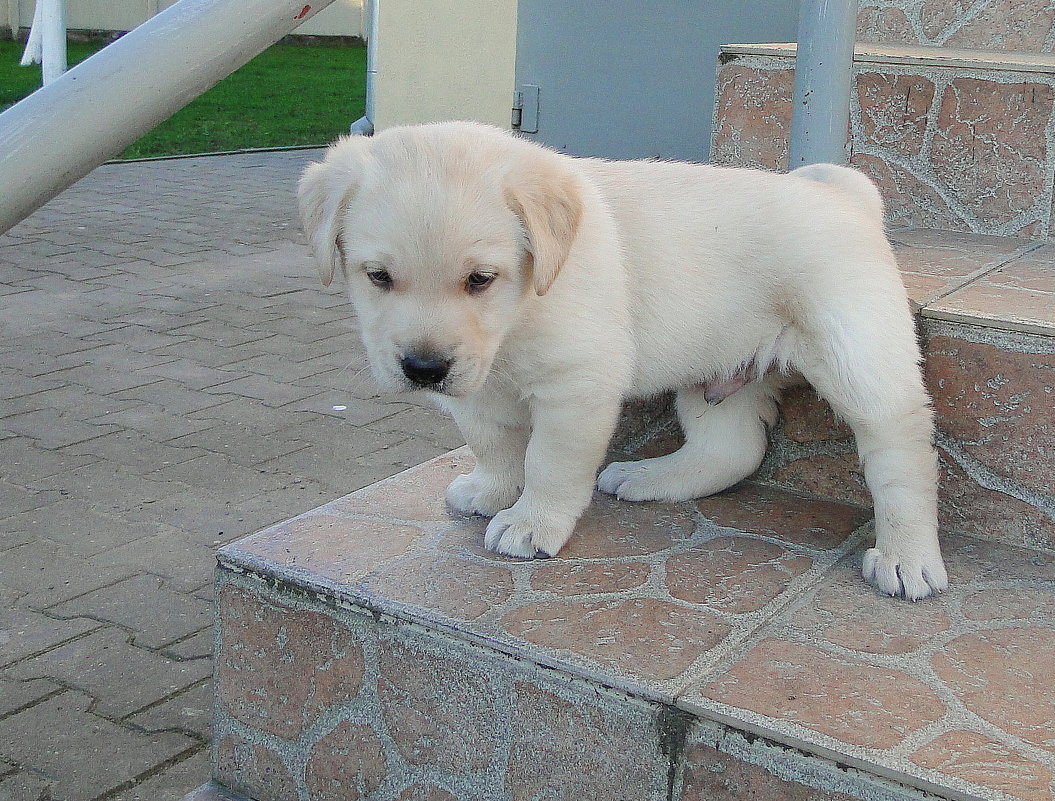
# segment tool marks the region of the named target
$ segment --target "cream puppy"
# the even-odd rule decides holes
[[[468,122],[389,129],[371,138],[344,137],[304,173],[299,192],[303,220],[326,285],[339,267],[346,275],[373,373],[384,390],[426,390],[452,413],[476,459],[476,469],[451,483],[446,500],[457,510],[492,517],[484,537],[488,549],[523,558],[559,553],[591,498],[593,486],[627,500],[681,500],[717,493],[753,473],[763,457],[783,378],[793,370],[805,377],[853,429],[876,511],[876,546],[866,552],[863,575],[889,594],[919,599],[948,586],[937,537],[936,470],[931,407],[920,375],[920,356],[908,300],[883,228],[881,199],[872,183],[851,168],[817,164],[786,175],[681,163],[570,158],[491,127]],[[596,477],[624,399],[674,390],[686,442],[679,451],[660,458],[611,464]]]

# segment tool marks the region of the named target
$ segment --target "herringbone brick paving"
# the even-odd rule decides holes
[[[342,291],[319,287],[295,218],[293,189],[297,175],[318,151],[292,151],[105,165],[0,239],[0,800],[178,799],[207,778],[210,709],[211,581],[214,547],[457,447],[462,442],[452,422],[413,399],[376,396]]]

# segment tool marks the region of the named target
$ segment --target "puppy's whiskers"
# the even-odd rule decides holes
[[[509,363],[499,358],[495,358],[491,365],[490,374],[494,376],[496,380],[499,384],[504,384],[515,387],[517,384],[512,374],[509,370]]]
[[[369,363],[368,363],[358,369],[355,373],[347,377],[347,382],[350,387],[362,374],[370,369]],[[339,369],[334,379],[340,379],[345,372],[354,366],[355,361],[352,361]]]

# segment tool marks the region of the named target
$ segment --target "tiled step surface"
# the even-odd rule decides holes
[[[1001,51],[1024,51],[1051,53],[1055,47],[1055,6],[1046,0],[978,0],[968,3],[961,0],[862,0],[858,16],[857,40],[864,43],[895,44],[985,49]]]
[[[1055,770],[1055,675],[1045,667],[1055,661],[1055,556],[955,535],[945,541],[953,587],[941,597],[913,605],[881,596],[859,579],[859,555],[869,535],[868,511],[752,484],[697,503],[633,505],[598,496],[568,548],[556,559],[518,563],[481,549],[484,520],[452,516],[441,501],[446,482],[472,465],[460,450],[227,547],[221,553],[217,581],[220,627],[217,657],[216,776],[224,785],[259,801],[306,797],[313,799],[621,799],[922,799],[925,790],[941,798],[1049,799]]]
[[[876,181],[885,197],[890,224],[1049,239],[1053,234],[1052,185],[1055,174],[1055,56],[1041,53],[994,53],[989,51],[861,44],[856,48],[850,129],[851,161]],[[712,159],[715,163],[786,170],[795,48],[793,44],[727,45],[722,52],[717,81]]]

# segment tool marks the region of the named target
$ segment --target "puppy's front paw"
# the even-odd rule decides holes
[[[939,552],[906,553],[888,552],[875,547],[865,552],[862,573],[864,578],[889,595],[916,601],[948,588],[948,576]]]
[[[468,474],[459,476],[452,481],[446,492],[446,502],[452,509],[467,514],[477,514],[490,517],[511,506],[519,498],[520,491],[518,487],[506,485],[475,470]]]
[[[485,548],[505,555],[521,558],[549,557],[557,554],[571,535],[574,524],[572,520],[570,524],[548,519],[544,516],[519,510],[514,506],[496,514],[487,527],[485,534]]]

